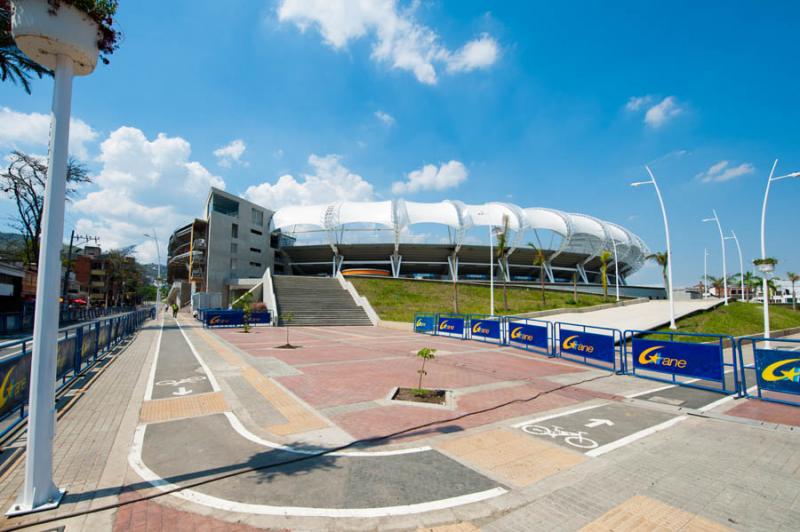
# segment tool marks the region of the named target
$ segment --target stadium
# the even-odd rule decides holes
[[[479,281],[489,279],[493,264],[495,276],[510,282],[538,282],[544,272],[544,281],[553,286],[576,283],[588,289],[601,282],[602,253],[606,252],[607,280],[633,294],[638,288],[627,286],[626,279],[641,268],[649,251],[642,239],[624,227],[589,216],[540,207],[525,208],[509,203],[496,202],[474,205],[448,200],[429,204],[399,199],[375,202],[333,202],[324,204],[287,206],[274,211],[213,187],[206,203],[205,216],[174,231],[169,243],[168,282],[186,282],[193,292],[220,292],[224,302],[265,275],[327,276],[364,274],[398,278]],[[495,249],[500,232],[506,235],[505,251],[499,258]],[[658,292],[647,297],[661,297]]]

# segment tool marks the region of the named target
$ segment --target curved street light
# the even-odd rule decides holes
[[[739,241],[733,229],[731,232],[731,236],[725,238],[725,240],[732,240],[735,242],[738,253],[739,260],[740,266],[740,299],[745,300],[744,282],[743,257]]]
[[[157,292],[156,303],[158,306],[161,302],[161,294],[162,282],[160,266],[161,263],[160,252],[156,230],[154,228],[152,235],[146,233],[142,236],[153,239],[155,243],[158,263],[157,264]]]
[[[715,210],[712,208],[713,217],[701,220],[704,222],[715,222],[718,228],[722,250],[723,277],[724,303],[727,307],[729,303],[728,298],[727,277],[726,256],[725,239],[718,216]]]
[[[667,267],[668,279],[666,288],[668,293],[670,317],[670,329],[676,329],[673,292],[672,265],[672,258],[668,220],[662,196],[655,177],[648,165],[645,167],[651,179],[648,181],[637,182],[631,183],[631,186],[636,187],[650,184],[654,186],[661,209],[664,223],[667,252]]]
[[[776,159],[773,164],[768,180],[762,205],[761,224],[761,259],[765,260],[767,257],[766,253],[765,234],[766,210],[771,183],[785,178],[800,177],[800,172],[794,172],[773,178],[776,167],[778,163],[778,159]],[[763,307],[764,331],[764,338],[770,339],[769,307],[768,298],[768,285],[767,272],[762,270],[762,285]],[[769,348],[769,342],[766,342],[766,347]]]

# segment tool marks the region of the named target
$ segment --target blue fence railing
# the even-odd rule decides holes
[[[624,372],[626,368],[626,359],[624,351],[623,333],[617,329],[604,327],[562,322],[554,323],[555,333],[554,351],[562,358],[592,366],[611,370],[618,373]]]
[[[95,364],[100,356],[114,347],[123,339],[138,330],[145,321],[155,317],[156,307],[151,307],[70,327],[59,331],[58,346],[56,356],[57,390],[68,385],[89,367]],[[29,383],[31,366],[32,342],[31,338],[0,343],[0,438],[25,418],[29,392]]]
[[[215,309],[204,309],[198,310],[197,319],[201,321],[204,328],[229,327],[240,327],[244,325],[244,314],[243,310],[214,308]],[[254,326],[259,325],[270,325],[272,317],[270,312],[266,310],[250,311],[249,324]]]
[[[62,326],[70,324],[77,324],[78,322],[94,320],[103,317],[115,315],[133,311],[135,307],[97,307],[89,308],[82,307],[78,308],[59,308],[59,324]],[[33,325],[34,305],[26,305],[22,310],[14,312],[4,312],[0,313],[0,336],[16,334],[32,330]]]
[[[738,340],[738,348],[740,360],[742,389],[745,395],[767,401],[796,406],[800,406],[800,340],[794,339],[769,339],[761,337],[746,337]],[[745,347],[749,347],[752,355],[752,362],[745,364],[743,355]],[[750,393],[755,388],[755,397]]]

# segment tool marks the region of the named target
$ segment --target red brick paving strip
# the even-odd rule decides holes
[[[787,425],[800,426],[800,407],[780,404],[753,399],[749,399],[726,411],[726,415],[737,416],[767,422]]]

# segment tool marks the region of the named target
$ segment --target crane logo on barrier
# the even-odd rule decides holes
[[[477,321],[479,322],[474,323],[472,327],[472,332],[476,334],[487,336],[491,334],[490,329],[485,326],[482,326],[484,322]]]
[[[761,374],[761,378],[765,381],[771,382],[780,381],[791,381],[796,383],[800,382],[800,358],[791,358],[776,361],[764,368]],[[781,367],[794,363],[795,365],[786,369],[781,369]]]
[[[578,335],[574,335],[566,338],[562,343],[562,349],[588,353],[593,353],[595,349],[594,346],[581,343],[577,342]]]
[[[523,327],[519,326],[512,329],[511,334],[511,339],[516,340],[527,343],[532,343],[534,340],[534,336],[530,334],[523,333]]]
[[[688,362],[684,359],[670,357],[666,357],[656,351],[663,348],[663,346],[656,346],[645,349],[641,352],[638,358],[639,365],[649,365],[651,364],[665,367],[686,368]]]

